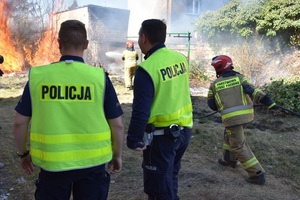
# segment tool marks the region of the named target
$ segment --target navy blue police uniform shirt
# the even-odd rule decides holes
[[[150,112],[152,104],[154,97],[154,84],[149,74],[142,68],[138,67],[135,74],[134,85],[134,100],[132,106],[133,110],[131,119],[128,130],[127,142],[127,146],[132,149],[134,149],[140,146],[140,142],[143,141],[144,132],[150,116]],[[151,49],[147,52],[144,58],[145,60],[158,49],[165,47],[165,44],[158,44]]]
[[[105,90],[104,105],[104,109],[105,115],[107,119],[113,119],[123,115],[123,112],[120,105],[119,101],[118,101],[116,93],[111,81],[106,73],[106,83]],[[31,116],[32,114],[31,100],[29,88],[29,83],[27,82],[24,89],[22,96],[15,109],[18,113],[24,116]],[[72,60],[80,62],[84,62],[83,58],[75,56],[62,56],[59,61]]]

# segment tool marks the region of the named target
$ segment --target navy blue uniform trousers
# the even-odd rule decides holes
[[[105,200],[107,199],[110,181],[110,176],[105,170],[105,165],[101,165],[94,167],[83,169],[73,170],[61,172],[52,172],[46,171],[41,169],[38,180],[36,182],[35,200],[69,200],[72,192],[73,200]]]
[[[181,165],[181,160],[189,144],[191,136],[191,129],[186,128],[182,130],[179,138],[175,140],[166,135],[153,136],[153,139],[151,145],[147,147],[147,149],[143,151],[143,163],[142,163],[144,179],[144,191],[149,197],[149,199],[162,200],[178,200],[179,198],[177,194],[178,190],[178,175]]]

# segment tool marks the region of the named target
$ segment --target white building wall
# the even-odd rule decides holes
[[[67,20],[72,20],[70,19],[78,20],[84,23],[87,30],[89,30],[89,19],[88,8],[86,7],[76,9],[71,11],[73,12],[65,12],[57,13],[54,17],[54,23],[55,23],[54,27],[58,28],[55,30],[59,30],[60,26],[61,23]],[[89,37],[89,33],[87,33],[88,35],[88,39]]]
[[[152,1],[146,0],[128,0],[128,9],[130,10],[130,14],[128,32],[128,36],[137,36],[140,27],[142,22],[147,19],[155,18],[160,19],[165,19],[168,25],[170,19],[169,18],[169,13],[167,12],[168,8],[168,3],[172,0],[150,0]]]

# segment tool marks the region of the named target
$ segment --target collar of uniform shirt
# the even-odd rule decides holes
[[[223,71],[221,75],[223,77],[227,77],[234,76],[236,74],[240,74],[240,73],[233,70],[226,70],[228,71]]]
[[[166,46],[164,45],[166,44],[160,43],[156,45],[149,50],[144,57],[145,60],[153,53],[157,50]]]
[[[61,57],[60,60],[61,61],[71,60],[81,62],[85,63],[84,62],[84,61],[82,57],[75,56],[69,55],[65,55]]]

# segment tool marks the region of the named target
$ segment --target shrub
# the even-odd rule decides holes
[[[205,65],[199,61],[191,60],[189,66],[190,64],[190,67],[189,76],[191,80],[197,80],[200,82],[198,83],[203,83],[209,80],[209,78],[206,72],[206,71],[203,66]]]
[[[292,110],[299,112],[300,110],[300,77],[298,76],[299,77],[294,77],[283,79],[284,78],[274,81],[272,81],[269,85],[265,85],[264,88],[265,92],[270,95],[274,101],[280,105]]]

